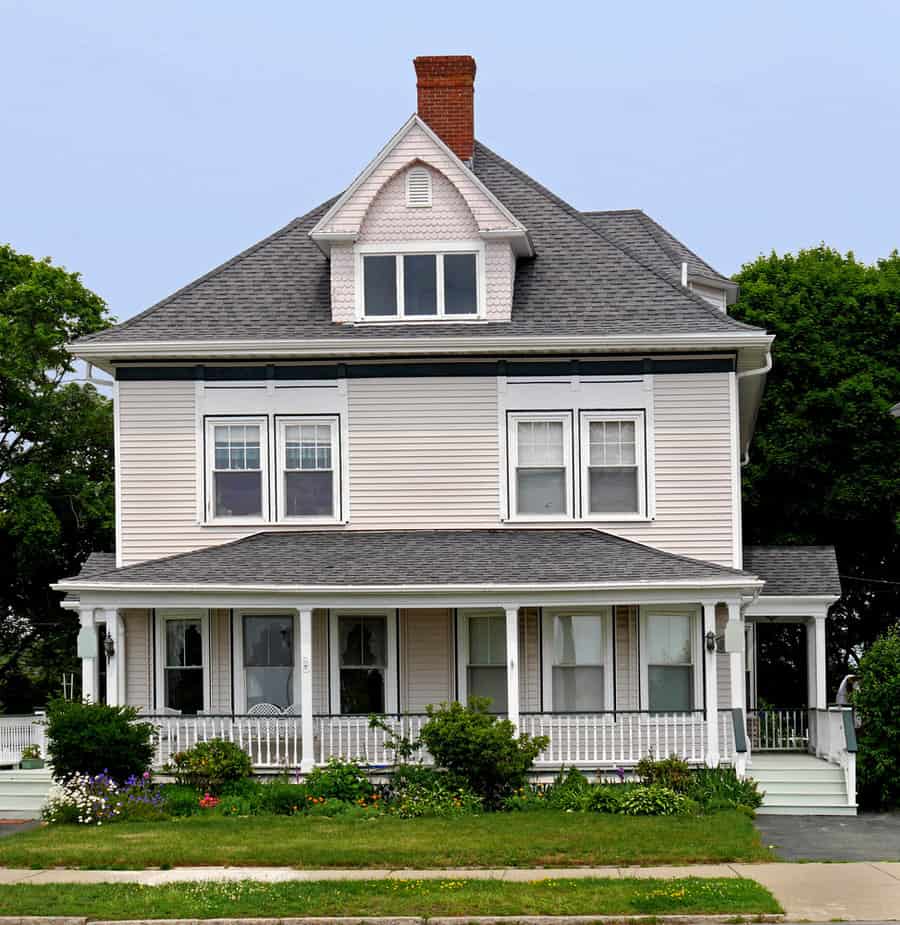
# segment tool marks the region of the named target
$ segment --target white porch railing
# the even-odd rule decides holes
[[[809,710],[810,718],[811,746],[816,756],[838,764],[843,770],[845,781],[848,805],[856,806],[856,756],[857,744],[852,707],[833,706],[825,709],[813,709]]]
[[[777,708],[753,710],[748,712],[748,731],[752,751],[796,751],[807,752],[809,744],[810,736],[808,710],[804,707],[799,708]]]
[[[22,749],[30,745],[37,745],[40,749],[41,757],[46,757],[45,728],[45,719],[43,714],[34,714],[17,716],[0,716],[0,765],[17,764],[21,758]]]
[[[382,715],[381,720],[391,731],[390,735],[382,728],[370,727],[368,716],[354,715],[321,715],[314,717],[314,732],[316,743],[316,761],[323,764],[331,756],[347,759],[358,759],[367,764],[377,766],[388,766],[396,763],[395,753],[387,744],[393,735],[415,741],[428,718],[426,714]],[[419,748],[407,759],[413,762],[432,763],[431,757],[423,748]]]

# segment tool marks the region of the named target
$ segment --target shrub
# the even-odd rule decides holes
[[[387,811],[404,818],[411,818],[427,816],[447,817],[479,812],[482,808],[482,800],[469,789],[461,779],[445,771],[414,765],[400,765],[388,786],[383,789]]]
[[[312,797],[308,797],[307,802],[307,814],[314,816],[322,816],[329,817],[352,814],[356,814],[356,811],[363,812],[360,807],[354,805],[344,800],[334,798]]]
[[[686,762],[674,754],[665,759],[657,760],[651,754],[640,760],[636,768],[636,773],[643,783],[647,785],[655,785],[669,789],[679,793],[684,793],[687,789],[691,776],[691,770]]]
[[[74,775],[96,776],[103,773],[115,780],[123,781],[131,777],[139,777],[148,769],[153,756],[154,727],[149,723],[137,722],[137,711],[134,707],[113,706],[75,701],[55,700],[50,703],[47,713],[47,748],[54,777],[58,780],[64,780]]]
[[[706,810],[732,809],[744,805],[752,810],[761,805],[763,797],[758,788],[756,781],[750,778],[740,779],[732,767],[720,767],[716,768],[702,768],[692,771],[685,794]]]
[[[546,810],[549,806],[543,787],[522,787],[503,799],[502,808],[507,811],[513,811],[526,812],[538,810]]]
[[[276,781],[259,787],[259,804],[262,812],[278,815],[293,815],[305,810],[308,791],[305,785]]]
[[[619,811],[625,815],[638,816],[669,816],[683,814],[689,811],[689,802],[685,797],[669,788],[655,785],[632,788],[622,800]]]
[[[546,803],[554,808],[569,811],[579,811],[584,809],[592,788],[591,784],[587,778],[580,770],[573,768],[567,770],[563,768],[545,792]]]
[[[589,792],[584,807],[587,811],[602,813],[617,813],[621,811],[623,799],[629,791],[637,788],[627,788],[621,785],[601,785],[593,787]]]
[[[121,786],[104,773],[96,775],[78,774],[70,776],[64,783],[55,785],[42,812],[44,820],[53,823],[74,823],[88,825],[100,825],[120,821],[157,821],[166,817],[162,794],[152,782],[150,775],[129,778]]]
[[[306,790],[309,795],[327,800],[337,800],[356,805],[359,800],[368,800],[374,793],[374,788],[358,763],[353,761],[346,761],[336,758],[330,758],[325,766],[317,767],[310,772],[305,781]]]
[[[237,745],[226,740],[215,738],[204,742],[200,742],[188,749],[174,754],[165,769],[175,777],[177,783],[193,787],[203,793],[217,794],[229,783],[249,778],[252,771],[250,756]]]
[[[488,808],[499,808],[503,800],[525,784],[527,772],[537,755],[547,747],[549,740],[546,736],[532,737],[526,734],[517,736],[513,724],[486,712],[489,701],[484,698],[474,698],[466,707],[456,702],[427,708],[429,718],[420,733],[420,738],[437,763],[463,781],[472,792],[481,796]]]
[[[169,784],[161,786],[161,792],[164,811],[171,817],[184,817],[199,814],[198,792],[192,787],[174,784]]]

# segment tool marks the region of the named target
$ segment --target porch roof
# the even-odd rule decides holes
[[[665,552],[593,529],[508,529],[384,531],[313,531],[263,532],[232,542],[174,556],[78,576],[61,582],[56,588],[77,593],[80,589],[129,588],[152,586],[212,589],[218,586],[330,588],[456,586],[593,585],[633,583],[637,586],[693,583],[734,585],[759,583],[753,573]]]
[[[744,546],[744,567],[766,581],[762,596],[832,595],[838,597],[842,594],[834,546]]]

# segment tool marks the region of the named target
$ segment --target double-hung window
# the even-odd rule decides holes
[[[607,678],[606,668],[610,619],[603,613],[580,614],[559,614],[546,618],[553,622],[549,628],[552,633],[551,701],[553,712],[603,711],[607,708]]]
[[[279,520],[338,520],[341,503],[338,423],[335,417],[278,418],[278,452],[279,472],[276,494]]]
[[[505,713],[508,706],[507,673],[506,623],[504,615],[475,615],[468,617],[468,657],[466,682],[468,698],[477,697],[490,699],[489,713]]]
[[[245,614],[242,619],[242,641],[246,705],[248,709],[260,704],[268,704],[283,709],[295,703],[294,642],[294,617],[286,615]]]
[[[340,713],[345,714],[385,713],[388,660],[388,617],[381,615],[343,615],[338,618],[339,684],[340,700]]]
[[[522,414],[510,414],[508,432],[510,464],[509,486],[511,515],[515,518],[530,519],[572,517],[572,458],[571,415],[550,413]]]
[[[641,619],[643,624],[642,645],[645,654],[648,707],[652,712],[685,712],[694,709],[695,699],[695,672],[694,665],[695,635],[698,616],[694,612],[662,609],[658,611],[642,610]]]
[[[581,486],[582,516],[590,518],[640,518],[646,515],[644,432],[644,412],[581,412]]]
[[[203,621],[199,616],[195,618],[162,618],[165,636],[164,647],[164,705],[166,709],[184,714],[196,714],[204,709],[204,667],[203,644]]]
[[[267,442],[266,418],[212,418],[207,420],[206,435],[207,476],[206,483],[206,499],[207,517],[211,520],[255,520],[268,517]]]
[[[482,296],[479,283],[481,252],[478,245],[467,245],[462,249],[450,248],[438,252],[370,253],[363,251],[360,256],[361,292],[361,318],[371,320],[449,318],[461,320],[480,317]]]

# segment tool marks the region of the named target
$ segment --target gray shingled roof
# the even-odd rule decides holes
[[[744,567],[766,581],[762,595],[802,595],[806,594],[841,595],[841,588],[835,551],[833,546],[744,546]]]
[[[88,557],[83,564],[77,577],[80,579],[86,579],[109,571],[115,569],[116,565],[116,553],[111,553],[94,551],[90,553]],[[70,592],[65,596],[65,600],[74,601],[80,600],[78,594],[74,592]]]
[[[330,200],[134,318],[108,330],[82,338],[81,343],[177,340],[260,338],[298,339],[330,337],[377,339],[399,335],[430,338],[465,335],[634,335],[686,333],[740,333],[760,331],[725,315],[679,285],[667,264],[664,268],[639,242],[632,250],[620,233],[618,240],[598,226],[597,220],[586,217],[484,146],[476,142],[474,173],[529,230],[537,256],[518,260],[512,319],[509,323],[355,326],[334,324],[331,319],[328,261],[309,237],[309,232],[334,200]]]
[[[483,585],[631,582],[752,579],[752,575],[704,561],[674,555],[591,529],[485,529],[477,530],[264,532],[233,542],[158,560],[153,560],[89,576],[114,582],[176,584],[200,587],[219,584],[316,586]]]

